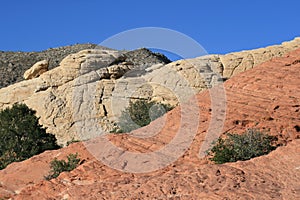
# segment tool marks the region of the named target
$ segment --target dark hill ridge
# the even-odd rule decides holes
[[[10,52],[0,51],[0,88],[6,87],[17,82],[24,80],[23,77],[24,72],[37,62],[45,59],[49,60],[49,70],[54,68],[58,66],[59,64],[67,55],[79,52],[80,51],[86,49],[102,48],[107,49],[104,47],[98,46],[94,44],[77,44],[73,45],[55,48],[51,48],[44,51],[38,52]],[[158,53],[154,53],[147,49],[143,48],[141,49],[125,52],[125,56],[123,61],[129,61],[136,65],[143,65],[147,64],[152,65],[152,64],[161,63],[165,64],[171,62],[168,58],[163,55]]]

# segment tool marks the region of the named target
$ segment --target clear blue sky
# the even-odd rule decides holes
[[[78,43],[99,43],[113,35],[126,30],[141,27],[162,27],[172,29],[184,33],[197,41],[210,53],[226,53],[246,49],[250,49],[280,43],[300,35],[300,0],[253,0],[249,1],[243,0],[188,0],[182,1],[152,0],[148,1],[140,0],[108,0],[104,1],[98,0],[53,0],[49,1],[37,0],[8,0],[1,1],[0,8],[1,25],[0,34],[0,50],[5,50],[37,51],[49,48]]]

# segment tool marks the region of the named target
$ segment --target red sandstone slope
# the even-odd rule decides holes
[[[204,140],[209,126],[211,113],[210,90],[196,95],[201,114],[197,133],[188,151],[175,162],[167,167],[150,173],[135,174],[121,172],[110,168],[93,158],[81,143],[74,144],[61,150],[46,152],[20,163],[15,163],[0,171],[0,196],[11,195],[15,194],[14,199],[300,199],[300,134],[299,130],[300,122],[300,73],[300,48],[285,57],[274,59],[232,78],[225,83],[227,105],[226,110],[226,120],[222,131],[241,132],[250,127],[269,129],[271,134],[279,136],[280,143],[288,145],[277,148],[268,155],[242,162],[230,163],[219,165],[212,164],[198,157],[200,147]],[[180,120],[180,108],[176,108],[167,115],[168,122],[158,135],[145,139],[131,137],[127,135],[119,135],[109,136],[110,140],[118,146],[136,152],[147,152],[158,149],[170,141],[178,128]],[[69,173],[63,173],[56,179],[49,181],[43,180],[43,176],[47,175],[49,161],[60,154],[62,158],[70,152],[78,152],[81,158],[86,159],[79,167]],[[150,125],[137,131],[143,133],[152,129],[159,122],[155,122]],[[194,108],[188,106],[187,111],[192,112]]]

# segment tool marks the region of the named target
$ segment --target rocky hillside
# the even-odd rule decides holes
[[[61,61],[68,55],[76,53],[82,50],[89,49],[107,49],[109,48],[99,46],[95,44],[77,44],[75,45],[67,46],[56,48],[51,48],[44,51],[38,52],[12,52],[0,51],[0,88],[22,81],[24,72],[32,66],[37,62],[43,60],[49,60],[49,70],[50,70],[58,66]],[[141,64],[146,62],[149,64],[155,60],[155,54],[160,59],[166,63],[170,62],[167,58],[161,55],[157,54],[150,53],[150,51],[145,51],[133,51],[128,54],[131,61],[137,62],[137,58]],[[144,62],[140,62],[144,59]]]
[[[300,122],[299,110],[300,106],[299,72],[300,68],[300,48],[280,57],[274,58],[237,75],[225,82],[224,87],[226,94],[226,107],[212,107],[211,94],[218,98],[223,96],[219,86],[202,92],[196,95],[196,106],[192,103],[183,104],[168,113],[164,118],[160,118],[144,128],[135,131],[130,135],[125,134],[105,135],[105,139],[123,150],[121,152],[111,149],[107,149],[107,156],[103,161],[101,150],[108,146],[101,140],[93,140],[82,143],[77,143],[56,151],[48,151],[22,162],[9,165],[6,169],[0,171],[0,197],[12,197],[16,199],[217,199],[284,199],[293,200],[300,199],[300,153],[300,134],[299,130]],[[210,122],[215,120],[213,108],[217,110],[217,122],[225,116],[224,123],[220,130],[220,135],[228,131],[238,133],[242,132],[247,128],[256,128],[268,130],[269,134],[278,136],[280,146],[270,154],[249,160],[217,165],[209,162],[206,157],[199,156],[205,143],[214,131],[209,127],[219,128]],[[184,127],[182,141],[186,141],[193,127],[196,127],[195,135],[191,138],[192,143],[187,150],[179,159],[167,166],[153,172],[145,173],[124,173],[133,169],[143,169],[156,162],[151,156],[141,163],[133,157],[126,160],[121,160],[125,153],[134,152],[139,155],[159,150],[173,141],[180,127]],[[43,180],[49,169],[49,162],[55,157],[64,158],[70,153],[78,152],[83,161],[79,167],[68,173],[63,173],[57,178],[50,181]],[[122,167],[123,173],[108,166]],[[175,155],[178,146],[176,144],[173,148]],[[196,119],[198,126],[193,126]],[[154,130],[158,130],[155,135],[152,134]],[[166,158],[173,154],[166,154]]]
[[[154,54],[145,49],[129,52],[125,52],[108,49],[97,49],[85,50],[69,55],[60,62],[59,66],[33,79],[20,82],[5,88],[0,89],[0,109],[18,102],[23,102],[36,111],[40,118],[40,123],[46,127],[48,132],[56,135],[60,144],[64,144],[73,139],[86,140],[100,134],[106,133],[118,128],[118,117],[131,100],[142,99],[149,99],[173,105],[184,102],[197,93],[213,86],[244,71],[252,68],[265,61],[282,56],[286,53],[300,47],[300,37],[295,40],[278,45],[254,50],[233,53],[225,55],[211,55],[185,60],[178,61],[166,64],[170,61],[161,55]]]
[[[90,44],[78,44],[74,45],[56,48],[52,48],[44,51],[38,52],[10,52],[0,51],[0,88],[22,81],[24,72],[37,62],[43,60],[49,60],[49,69],[53,69],[54,67],[58,66],[62,59],[66,57],[67,55],[81,51],[81,50],[94,48],[98,45]]]

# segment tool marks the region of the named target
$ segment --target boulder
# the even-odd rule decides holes
[[[25,71],[24,75],[24,79],[27,80],[31,79],[36,78],[47,71],[48,71],[48,69],[49,61],[47,60],[43,60],[41,61],[40,61],[36,63],[29,69]]]

